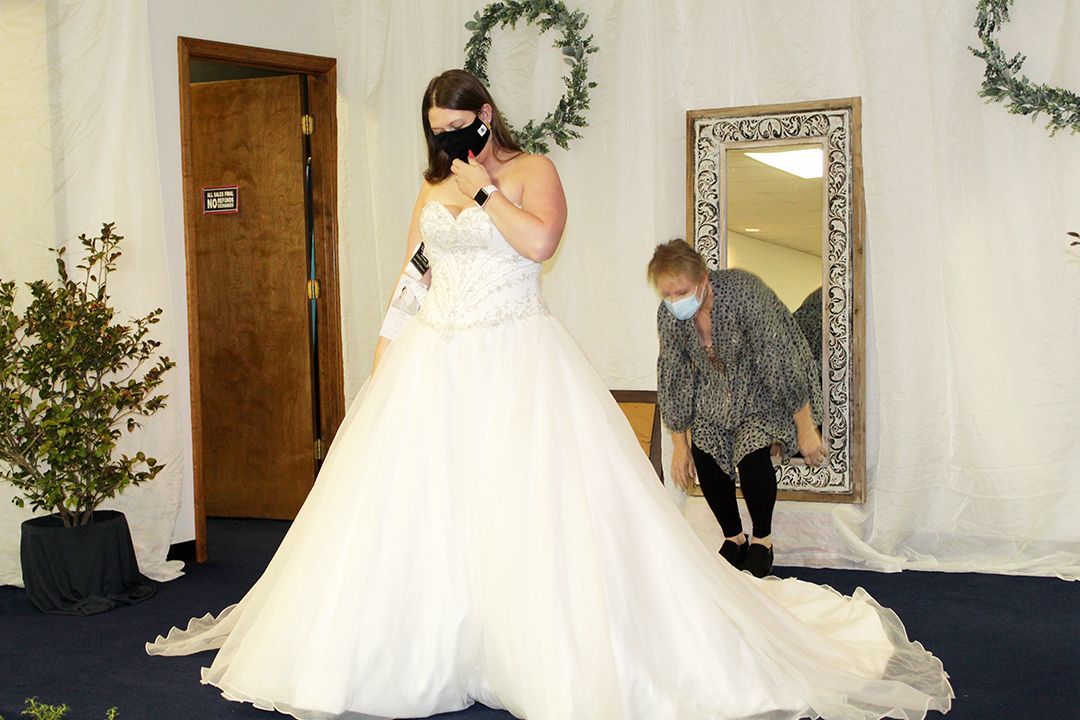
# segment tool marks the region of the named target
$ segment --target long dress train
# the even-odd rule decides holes
[[[540,292],[540,266],[514,253],[481,208],[469,208],[456,217],[438,203],[422,208],[421,231],[433,269],[433,285],[419,314],[387,351],[377,373],[352,403],[308,499],[264,574],[241,601],[218,615],[199,618],[146,646],[150,654],[186,654],[220,647],[202,681],[219,687],[225,697],[305,718],[413,718],[461,709],[477,701],[529,720],[682,720],[923,717],[928,709],[948,710],[952,692],[940,662],[907,636],[899,619],[860,590],[852,597],[797,580],[757,579],[733,569],[702,543],[666,495],[607,388],[563,327],[547,311]]]

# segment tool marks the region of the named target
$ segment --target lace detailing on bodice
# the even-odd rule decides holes
[[[541,265],[518,254],[506,241],[480,206],[465,208],[456,219],[446,207],[437,202],[428,202],[421,211],[420,232],[432,270],[432,284],[417,317],[421,322],[444,331],[498,325],[516,319],[548,313],[540,288]]]

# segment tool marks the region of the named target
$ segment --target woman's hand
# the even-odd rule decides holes
[[[816,427],[799,427],[797,435],[797,442],[799,451],[805,462],[809,465],[816,467],[823,465],[826,459],[826,454],[821,436]]]
[[[693,481],[696,477],[696,471],[690,450],[687,444],[683,443],[675,443],[674,448],[671,472],[673,478],[678,487],[685,492],[689,491]]]
[[[472,198],[483,188],[492,183],[490,175],[483,165],[478,162],[471,154],[467,163],[457,159],[453,161],[450,168],[459,189],[467,197]]]
[[[797,443],[799,452],[807,464],[815,467],[823,465],[826,459],[826,455],[821,436],[812,415],[810,406],[808,402],[793,415],[797,431]]]

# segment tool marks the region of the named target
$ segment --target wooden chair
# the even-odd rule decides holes
[[[656,391],[622,390],[612,390],[612,395],[630,423],[643,450],[653,465],[662,484],[663,482],[663,471],[661,437],[661,424]]]

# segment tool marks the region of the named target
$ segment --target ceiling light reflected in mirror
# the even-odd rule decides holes
[[[823,146],[819,141],[728,149],[726,157],[728,230],[763,242],[820,258],[823,234],[823,181],[819,174],[823,164]],[[808,166],[815,163],[820,177],[804,178],[777,166],[785,163],[790,168],[793,159]],[[761,162],[760,157],[768,158],[770,162]]]
[[[823,172],[823,153],[820,147],[803,149],[759,152],[747,152],[746,156],[757,161],[804,179],[822,178]]]

